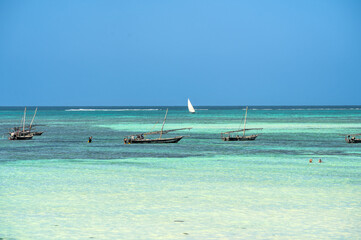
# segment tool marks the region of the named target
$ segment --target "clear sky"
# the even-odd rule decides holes
[[[201,105],[361,105],[361,0],[341,0],[263,0],[250,1],[234,0],[197,0],[159,1],[155,0],[131,1],[84,0],[24,1],[0,0],[0,105],[23,106],[82,105],[118,106],[125,105],[139,106],[156,105],[185,105],[189,96],[194,106]]]

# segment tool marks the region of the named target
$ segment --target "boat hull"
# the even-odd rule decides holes
[[[349,138],[345,138],[346,143],[361,143],[361,139],[355,139]]]
[[[43,134],[43,132],[33,132],[33,134],[32,132],[33,136],[39,136]]]
[[[9,140],[31,140],[32,138],[32,136],[17,136],[13,137],[9,137]]]
[[[248,136],[244,136],[228,137],[223,137],[222,139],[225,141],[251,141],[255,140],[258,136],[259,135],[252,135]]]
[[[154,144],[171,143],[176,143],[180,141],[183,137],[184,136],[180,136],[180,137],[169,138],[153,139],[129,139],[124,142],[126,144]]]

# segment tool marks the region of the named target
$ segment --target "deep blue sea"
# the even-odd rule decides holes
[[[195,107],[196,113],[191,115],[185,107],[154,106],[150,107],[39,107],[35,121],[36,129],[45,133],[28,141],[9,141],[6,134],[11,127],[20,126],[24,107],[0,107],[0,239],[268,239],[361,239],[361,144],[346,144],[343,134],[361,133],[361,106],[306,106],[290,107],[266,106],[248,107],[247,128],[262,128],[256,141],[240,142],[224,142],[221,138],[221,132],[243,128],[245,107]],[[169,111],[164,129],[193,127],[193,129],[166,134],[169,136],[185,136],[178,144],[123,144],[123,138],[129,134],[160,130],[167,107]],[[27,107],[27,124],[31,121],[35,108]],[[86,143],[91,135],[94,142]]]

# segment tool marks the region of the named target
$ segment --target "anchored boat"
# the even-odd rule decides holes
[[[221,133],[221,138],[225,141],[250,141],[255,140],[258,136],[259,134],[246,135],[246,131],[253,130],[261,130],[264,128],[248,128],[247,130],[246,125],[247,115],[248,107],[246,107],[246,111],[245,116],[244,125],[243,129],[236,130],[224,132]],[[244,133],[242,135],[236,134],[238,135],[233,135],[233,134],[242,132]]]
[[[188,130],[192,128],[183,128],[177,129],[163,130],[166,121],[168,110],[167,108],[161,131],[147,132],[128,136],[124,138],[124,144],[133,144],[160,143],[176,143],[180,141],[184,136],[179,136],[171,138],[162,138],[162,135],[170,132],[182,130]],[[158,135],[159,133],[159,138],[146,138],[146,136],[151,135]]]
[[[33,136],[33,135],[26,132],[24,132],[19,130],[17,131],[13,131],[8,134],[10,135],[8,139],[11,140],[31,140]]]
[[[345,138],[346,143],[361,143],[361,139],[356,138],[356,136],[360,136],[361,134],[349,134],[351,135],[346,135]]]
[[[42,135],[43,132],[33,132],[31,131],[34,127],[33,123],[37,112],[37,108],[36,107],[35,112],[31,122],[29,126],[25,126],[26,118],[26,107],[25,107],[23,119],[22,118],[21,125],[23,125],[19,127],[15,127],[10,130],[9,135],[10,135],[8,139],[11,140],[30,140],[34,137],[32,136],[38,136]]]

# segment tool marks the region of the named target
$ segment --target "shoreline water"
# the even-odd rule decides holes
[[[122,138],[130,133],[150,130],[156,121],[164,117],[164,109],[160,107],[148,107],[158,111],[64,111],[69,108],[43,108],[39,107],[36,124],[44,124],[44,135],[27,142],[0,141],[0,235],[4,239],[226,239],[357,239],[361,234],[358,226],[361,218],[361,149],[359,144],[347,144],[339,134],[361,129],[361,110],[348,108],[342,111],[334,109],[294,110],[289,109],[255,110],[249,109],[248,121],[249,127],[264,127],[262,134],[253,142],[223,142],[220,138],[220,131],[239,127],[244,113],[239,107],[206,107],[209,110],[190,115],[184,107],[170,107],[166,127],[173,128],[188,126],[194,127],[180,143],[169,145],[123,145]],[[0,106],[0,124],[4,131],[20,119],[23,107],[6,109]],[[87,144],[88,136],[93,136],[93,143]],[[312,165],[307,161],[311,158],[315,159]],[[316,162],[320,157],[324,163]]]

